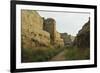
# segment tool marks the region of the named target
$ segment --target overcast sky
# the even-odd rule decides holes
[[[56,30],[61,33],[63,33],[67,32],[67,33],[75,36],[85,23],[88,21],[89,17],[89,13],[82,13],[68,12],[56,12],[52,11],[54,12],[50,11],[37,11],[40,15],[41,17],[50,18],[54,18],[56,22]]]

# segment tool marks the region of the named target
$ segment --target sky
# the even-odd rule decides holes
[[[61,33],[66,33],[70,34],[74,36],[76,36],[76,35],[78,32],[87,21],[88,21],[89,17],[89,13],[80,13],[76,12],[78,13],[74,12],[62,12],[48,11],[37,11],[40,15],[41,17],[48,18],[54,18],[56,22],[56,30]]]

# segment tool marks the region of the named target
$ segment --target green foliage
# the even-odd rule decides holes
[[[70,48],[72,47],[68,48],[65,50],[65,54],[66,60],[81,60],[90,59],[90,49],[88,48],[83,49],[75,47]]]
[[[22,49],[22,59],[21,57],[23,63],[24,62],[39,62],[50,61],[52,57],[56,56],[58,54],[62,51],[64,50],[65,55],[64,55],[66,59],[64,60],[83,60],[90,59],[90,50],[91,49],[87,48],[82,49],[84,48],[78,48],[74,46],[64,46],[66,47],[59,48],[55,48],[51,47],[53,48],[49,47],[50,48],[46,47],[40,47],[32,49]]]
[[[39,47],[41,48],[29,49],[22,49],[22,62],[39,62],[48,61],[54,56],[62,50],[64,49],[60,48],[51,48],[43,47]]]

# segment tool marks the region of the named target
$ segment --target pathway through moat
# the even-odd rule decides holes
[[[52,57],[50,61],[62,61],[66,60],[65,55],[65,50],[63,50],[63,51],[59,53],[55,56],[53,58]]]

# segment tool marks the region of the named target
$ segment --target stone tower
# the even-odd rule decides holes
[[[48,32],[50,33],[50,38],[51,40],[50,41],[53,46],[55,44],[56,32],[56,23],[54,19],[52,18],[46,18],[48,19],[44,19],[44,25],[43,29]]]

